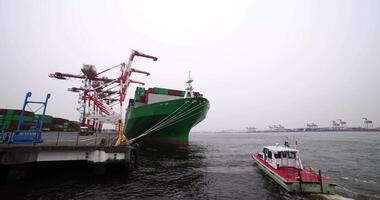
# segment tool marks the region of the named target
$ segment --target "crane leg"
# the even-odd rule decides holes
[[[116,144],[116,146],[121,145],[126,145],[127,143],[127,139],[125,135],[124,134],[123,128],[123,124],[120,119],[119,123],[118,138]]]

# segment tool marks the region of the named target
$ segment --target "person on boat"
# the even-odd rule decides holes
[[[288,140],[285,140],[284,146],[287,147],[289,147],[289,143]]]

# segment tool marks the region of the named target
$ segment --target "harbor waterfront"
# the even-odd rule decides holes
[[[286,133],[190,133],[190,146],[166,148],[151,146],[147,147],[141,146],[138,153],[139,161],[139,168],[127,177],[113,176],[104,176],[98,177],[81,172],[57,172],[54,177],[41,177],[36,181],[30,180],[20,183],[1,186],[0,191],[5,199],[59,199],[343,199],[348,198],[362,200],[371,199],[380,199],[379,185],[380,173],[377,168],[380,161],[378,154],[380,147],[380,134],[376,132],[308,132]],[[304,165],[312,166],[321,170],[323,174],[333,178],[338,185],[334,196],[324,195],[305,195],[289,194],[262,172],[250,157],[250,153],[261,150],[264,145],[283,142],[287,138],[291,141],[297,141]],[[69,137],[64,134],[63,138]]]

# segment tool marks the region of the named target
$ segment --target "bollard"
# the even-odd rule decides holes
[[[95,140],[94,145],[96,146],[97,141],[97,137],[98,133],[96,130],[95,136]]]
[[[79,140],[79,132],[77,135],[76,146],[78,146]]]
[[[108,144],[110,147],[110,136],[111,132],[109,132],[108,135]]]
[[[302,185],[303,181],[302,183],[302,177],[301,170],[298,170],[299,180],[299,187],[301,194],[303,192]]]
[[[7,133],[8,135],[8,147],[9,147],[12,141],[13,133],[14,132]]]
[[[323,186],[322,179],[321,170],[318,170],[319,176],[320,185],[321,193],[323,193]]]
[[[60,133],[58,130],[57,140],[56,141],[56,147],[58,145]]]

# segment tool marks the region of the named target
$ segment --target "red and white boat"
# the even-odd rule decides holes
[[[331,194],[335,194],[335,187],[337,184],[332,181],[331,178],[321,175],[321,171],[316,171],[310,167],[304,167],[301,162],[299,150],[295,148],[289,146],[286,141],[284,146],[278,145],[278,143],[274,146],[265,146],[262,151],[254,154],[252,154],[252,158],[257,162],[259,168],[271,178],[281,186],[285,189],[290,192],[318,193]]]

